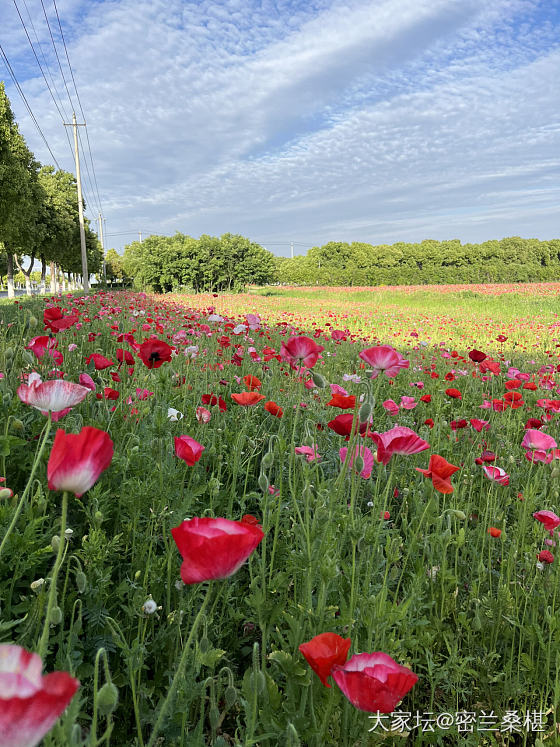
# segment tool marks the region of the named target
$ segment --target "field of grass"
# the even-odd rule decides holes
[[[157,296],[109,292],[0,303],[0,560],[0,641],[41,653],[45,672],[64,671],[81,681],[76,694],[43,744],[128,747],[273,746],[468,745],[556,745],[560,699],[560,603],[557,550],[558,535],[533,514],[560,514],[558,424],[560,380],[559,285],[416,288],[264,288],[238,295]],[[195,517],[222,518],[263,529],[262,540],[227,578],[190,582],[204,550],[184,557],[170,531]],[[352,680],[362,700],[358,709],[338,681],[347,654],[338,658],[325,688],[299,647],[328,631],[351,641],[347,657],[382,652],[419,678],[388,710],[378,693],[389,688],[386,670],[370,670]],[[82,496],[56,477],[56,431],[76,434],[91,425],[113,443],[113,457]],[[46,382],[90,380],[88,393],[56,422],[26,400],[34,371]],[[375,378],[376,347],[392,346],[406,363]],[[302,335],[321,350],[301,369],[288,353]],[[394,426],[408,428],[405,445],[382,458]],[[442,483],[438,456],[456,469]],[[206,563],[222,558],[221,545],[211,545]],[[189,436],[188,448],[178,456],[177,438]]]

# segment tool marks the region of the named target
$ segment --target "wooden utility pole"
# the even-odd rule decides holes
[[[104,245],[103,220],[101,213],[98,213],[99,234],[101,246],[102,246],[103,260],[102,266],[103,270],[103,274],[105,285],[107,281],[106,272],[105,249]]]
[[[63,123],[67,126],[73,127],[75,161],[77,184],[78,199],[79,221],[82,267],[83,287],[84,291],[89,292],[89,274],[88,270],[86,246],[84,222],[82,190],[79,157],[77,129],[78,126],[86,126],[86,123],[77,123],[75,114],[73,111],[72,124]]]

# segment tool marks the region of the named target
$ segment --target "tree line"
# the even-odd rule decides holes
[[[41,261],[41,287],[45,289],[47,267],[50,266],[51,290],[56,292],[56,278],[62,271],[70,282],[81,274],[81,260],[76,179],[71,173],[56,169],[51,165],[41,165],[27,146],[15,120],[3,82],[0,81],[0,277],[7,276],[8,295],[13,297],[14,279],[14,266],[23,274],[27,291],[31,293],[31,276],[36,258]],[[99,272],[103,259],[102,251],[96,235],[90,228],[89,221],[85,218],[86,247],[90,272]],[[26,267],[24,257],[28,258]]]
[[[276,258],[275,280],[283,284],[341,286],[361,286],[462,283],[531,282],[560,280],[560,239],[544,240],[510,237],[499,240],[491,240],[478,244],[469,243],[463,244],[458,239],[446,241],[425,240],[420,243],[399,243],[376,245],[360,242],[330,242],[320,247],[312,247],[306,255],[293,258]]]

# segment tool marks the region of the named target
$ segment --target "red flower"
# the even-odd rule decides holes
[[[523,382],[517,379],[512,379],[505,382],[505,387],[508,391],[517,389],[521,387],[522,383]]]
[[[414,468],[431,479],[435,489],[444,494],[452,493],[454,489],[450,481],[451,476],[460,469],[460,468],[449,463],[441,456],[433,453],[430,457],[428,469]]]
[[[244,406],[253,406],[257,404],[265,398],[265,396],[259,393],[255,392],[243,392],[241,393],[232,393],[231,398],[238,404]]]
[[[543,427],[544,423],[539,419],[535,418],[529,418],[526,423],[524,427],[526,430],[529,429],[535,429],[537,430]]]
[[[396,426],[388,431],[380,434],[375,432],[368,435],[377,445],[377,461],[385,465],[390,461],[392,454],[415,454],[429,448],[429,444],[410,428],[400,426]]]
[[[424,421],[424,425],[426,425],[431,428],[435,427],[434,426],[434,420],[431,418],[429,418]]]
[[[200,459],[205,448],[194,439],[187,435],[182,435],[179,437],[175,437],[174,441],[175,445],[175,452],[176,456],[184,461],[187,465],[192,466]]]
[[[490,422],[481,419],[473,418],[469,420],[471,425],[475,430],[475,431],[480,432],[484,429],[488,430],[490,426]]]
[[[304,366],[311,369],[317,362],[319,354],[324,350],[323,346],[317,345],[312,338],[304,336],[290,337],[287,342],[282,342],[280,352],[281,357],[288,362],[293,369],[299,366]]]
[[[351,645],[351,638],[345,639],[334,633],[326,632],[316,636],[308,642],[300,645],[299,649],[311,667],[319,677],[323,685],[330,688],[332,686],[327,682],[327,678],[331,675],[331,671],[334,665],[342,665],[346,662],[349,649]]]
[[[540,562],[544,562],[549,564],[553,563],[554,559],[553,555],[550,551],[546,550],[542,550],[537,556],[537,558]]]
[[[115,390],[110,387],[105,387],[104,390],[104,398],[110,400],[116,400],[119,398],[120,394],[117,390]]]
[[[96,370],[103,370],[115,364],[110,360],[100,354],[94,353],[87,357],[86,357],[85,361],[88,366],[93,359],[94,365]]]
[[[181,525],[171,530],[173,537],[182,556],[181,577],[185,584],[192,584],[214,579],[227,578],[236,572],[263,539],[264,534],[260,526],[246,520],[234,521],[223,518],[214,518],[204,517],[183,521]]]
[[[135,365],[135,360],[133,356],[130,351],[122,349],[123,348],[118,348],[116,351],[117,358],[120,363],[125,363],[128,365]]]
[[[337,416],[326,425],[340,436],[345,436],[347,441],[352,431],[354,416],[348,412]],[[364,435],[366,433],[367,423],[358,423],[358,418],[357,418],[353,428],[359,428],[360,435]]]
[[[79,497],[93,486],[103,471],[107,469],[111,462],[113,454],[113,442],[105,431],[89,426],[84,426],[79,434],[68,434],[62,429],[57,430],[51,451],[47,467],[48,486],[49,490],[60,490],[72,492]]]
[[[46,329],[50,329],[52,332],[56,333],[72,326],[79,321],[79,317],[76,315],[63,316],[61,309],[57,307],[52,307],[44,310],[43,318]]]
[[[491,536],[495,538],[499,538],[501,535],[502,531],[499,529],[495,527],[489,527],[488,532]]]
[[[0,710],[0,744],[10,747],[32,747],[38,745],[70,702],[81,684],[66,672],[54,672],[42,677],[42,661],[38,655],[30,652],[19,646],[10,644],[1,644],[0,649],[0,699],[2,706]]]
[[[251,375],[247,375],[242,378],[249,391],[254,391],[252,390],[258,389],[262,386],[262,382],[255,376]]]
[[[498,467],[494,466],[487,465],[483,466],[483,470],[488,478],[501,485],[505,486],[509,486],[509,477],[503,468]]]
[[[354,409],[356,401],[356,397],[353,395],[347,396],[339,394],[333,394],[330,401],[325,404],[328,406],[336,407],[342,409]]]
[[[468,353],[469,358],[474,362],[478,362],[479,363],[483,361],[487,358],[487,355],[481,351],[474,349]]]
[[[202,404],[213,406],[217,404],[220,412],[224,412],[227,411],[227,406],[224,400],[219,396],[211,394],[204,394],[201,398]]]
[[[426,395],[422,395],[419,400],[425,403],[431,403],[431,395],[427,394]]]
[[[488,450],[484,450],[480,457],[475,458],[475,463],[480,466],[486,462],[492,462],[496,459],[496,455]]]
[[[163,363],[171,360],[173,348],[163,341],[156,338],[144,341],[139,347],[138,352],[140,358],[149,369],[155,368],[159,368]]]
[[[409,669],[400,665],[385,653],[376,652],[371,654],[356,654],[342,666],[334,665],[332,669],[332,676],[344,694],[353,705],[362,711],[388,713],[393,712],[397,704],[417,682],[418,676]]]
[[[445,390],[445,394],[451,398],[456,399],[462,399],[462,395],[460,391],[454,388],[449,388]]]
[[[461,420],[457,420],[451,421],[450,426],[453,431],[467,427],[468,423],[465,419],[459,419]]]
[[[264,409],[272,415],[280,419],[283,415],[283,409],[276,403],[272,401],[267,401],[264,406]]]
[[[542,510],[533,514],[533,518],[542,523],[544,527],[547,531],[551,532],[560,525],[560,518],[554,512],[547,510]]]

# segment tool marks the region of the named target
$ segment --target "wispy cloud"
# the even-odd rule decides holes
[[[186,4],[181,0],[58,0],[58,6],[88,124],[103,205],[110,233],[137,227],[161,232],[214,233],[233,231],[273,243],[295,239],[310,245],[334,239],[378,242],[453,237],[472,240],[518,234],[546,237],[558,234],[557,215],[560,163],[560,125],[558,117],[560,53],[560,13],[546,0],[474,0],[359,0],[274,3],[270,0],[227,0]],[[0,9],[1,40],[24,84],[24,90],[59,160],[71,169],[71,157],[62,127],[14,11],[5,4]],[[48,160],[13,89],[9,92],[24,134],[41,160]],[[56,69],[46,25],[38,13],[33,16],[53,73]],[[39,0],[25,0],[31,11],[40,9]]]

